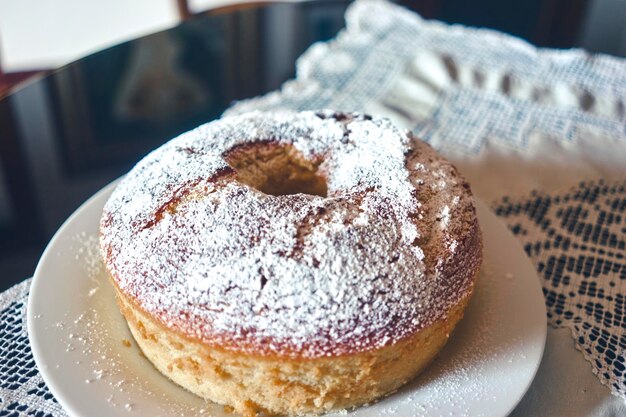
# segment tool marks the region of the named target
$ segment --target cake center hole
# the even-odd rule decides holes
[[[269,142],[261,142],[237,146],[229,151],[224,155],[227,162],[235,171],[239,181],[266,194],[278,196],[295,194],[299,193],[327,197],[327,185],[325,177],[317,171],[321,161],[311,161],[306,158],[291,145],[286,145]]]

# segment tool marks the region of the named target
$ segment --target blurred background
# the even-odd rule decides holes
[[[275,89],[294,75],[294,62],[312,42],[332,38],[344,25],[343,15],[349,0],[318,0],[267,7],[230,0],[112,0],[95,2],[87,0],[0,0],[0,291],[32,275],[44,247],[63,221],[94,192],[129,170],[144,154],[180,133],[217,117],[235,100],[258,95]],[[626,0],[530,0],[514,2],[497,0],[397,0],[402,4],[428,18],[467,25],[492,28],[518,36],[540,46],[563,48],[581,47],[591,52],[626,57]]]
[[[243,2],[239,0],[111,0],[104,2],[77,0],[0,0],[0,86],[14,84],[40,70],[53,69],[102,48],[177,25],[181,21],[208,10]],[[581,47],[593,52],[599,52],[626,57],[626,0],[528,0],[521,2],[510,2],[495,0],[399,0],[399,2],[427,17],[453,23],[492,28],[522,37],[537,45],[563,48]]]

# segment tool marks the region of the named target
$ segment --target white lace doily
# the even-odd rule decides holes
[[[0,416],[14,416],[59,417],[67,415],[49,391],[37,369],[30,349],[26,327],[26,307],[31,278],[0,294]]]

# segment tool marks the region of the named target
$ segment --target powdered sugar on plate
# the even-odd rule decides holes
[[[108,280],[99,250],[99,236],[95,233],[82,232],[70,237],[64,249],[72,253],[72,261],[81,271],[81,279],[89,283],[76,290],[73,296],[82,301],[84,308],[78,313],[64,313],[47,331],[54,332],[54,339],[63,346],[63,354],[53,368],[59,372],[67,371],[62,367],[73,368],[80,377],[79,383],[89,387],[85,389],[106,393],[101,399],[101,407],[96,407],[99,413],[112,413],[116,415],[152,415],[159,416],[188,415],[212,417],[224,414],[222,407],[205,401],[177,388],[168,380],[154,381],[154,376],[159,374],[143,356],[138,347],[129,340],[130,335],[114,301],[114,292]],[[74,390],[82,390],[74,382]]]

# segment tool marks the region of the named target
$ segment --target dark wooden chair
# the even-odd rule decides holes
[[[521,37],[538,46],[565,48],[573,47],[576,43],[582,27],[584,17],[589,4],[589,0],[529,0],[521,2],[510,2],[498,0],[476,0],[469,2],[462,0],[396,0],[401,4],[416,11],[426,18],[432,18],[452,23],[457,23],[473,26],[492,28]]]

